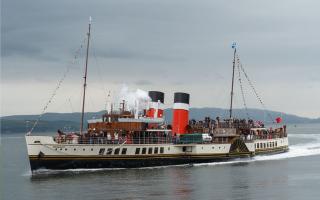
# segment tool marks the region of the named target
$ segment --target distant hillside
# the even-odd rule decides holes
[[[271,123],[276,117],[280,117],[280,115],[283,119],[284,123],[320,123],[320,118],[315,119],[307,118],[285,113],[274,111],[265,110],[257,109],[253,109],[249,108],[248,111],[249,117],[252,119]],[[214,118],[218,116],[221,118],[228,118],[229,116],[229,110],[227,109],[215,108],[191,108],[190,111],[190,119],[194,119],[199,120],[206,116],[213,118]],[[233,112],[233,116],[237,118],[247,118],[246,110],[244,109],[234,109]],[[171,109],[166,109],[165,114],[166,118],[171,121],[172,115],[172,113]]]
[[[81,113],[77,112],[73,113],[46,113],[42,116],[41,120],[48,121],[60,121],[58,120],[67,121],[78,122],[80,121]],[[12,120],[29,120],[27,121],[33,120],[37,120],[39,116],[40,115],[11,115],[13,116],[9,116],[1,117],[1,119]],[[101,111],[99,112],[89,112],[85,113],[85,119],[88,120],[86,119],[100,118],[104,112],[105,111]]]
[[[34,132],[53,132],[58,130],[59,129],[67,131],[74,131],[79,129],[80,123],[71,121],[56,120],[58,121],[40,121],[34,130]],[[31,120],[32,121],[18,120],[13,120],[1,119],[1,133],[26,133],[30,130],[33,125],[35,121]]]
[[[34,132],[42,132],[55,131],[58,129],[67,130],[78,130],[80,125],[80,113],[45,113],[42,117],[39,125],[35,128]],[[16,115],[10,116],[1,117],[1,133],[20,132],[26,132],[30,129],[34,122],[38,117],[38,115]],[[271,122],[270,115],[272,119],[274,119],[279,116],[282,116],[284,123],[320,123],[320,118],[314,119],[306,118],[274,111],[266,111],[259,109],[248,109],[248,113],[251,118],[256,120],[265,121],[265,123]],[[200,120],[207,116],[213,118],[218,116],[222,118],[227,118],[229,114],[227,109],[213,108],[190,108],[190,119]],[[85,120],[96,118],[100,118],[104,111],[98,112],[89,112],[85,114]],[[234,116],[238,118],[248,118],[244,109],[234,109]],[[166,122],[170,123],[172,118],[172,109],[165,109]]]

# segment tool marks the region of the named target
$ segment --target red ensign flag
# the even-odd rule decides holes
[[[277,117],[276,119],[276,123],[281,123],[282,122],[282,118],[281,117]]]

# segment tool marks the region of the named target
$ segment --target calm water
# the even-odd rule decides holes
[[[22,134],[1,135],[1,188],[0,199],[6,200],[23,199],[43,199],[47,200],[66,199],[300,199],[320,199],[320,124],[307,125],[289,126],[290,138],[290,152],[282,154],[269,156],[261,156],[251,159],[233,161],[222,163],[211,163],[192,166],[176,166],[156,168],[111,170],[71,170],[62,172],[52,171],[43,171],[36,175],[31,176],[29,165],[27,158],[25,141]]]

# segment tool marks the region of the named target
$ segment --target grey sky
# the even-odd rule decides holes
[[[171,106],[173,91],[185,91],[191,93],[191,104],[195,107],[227,107],[229,103],[228,98],[230,86],[232,59],[231,43],[237,40],[240,56],[243,64],[269,109],[310,117],[320,117],[320,66],[319,62],[320,30],[319,1],[304,0],[298,1],[287,0],[281,1],[230,0],[212,1],[164,0],[158,1],[146,0],[78,1],[58,0],[54,1],[34,0],[27,1],[3,0],[1,8],[1,78],[2,84],[1,115],[39,113],[51,94],[57,82],[72,59],[74,53],[84,39],[87,28],[88,16],[93,16],[92,43],[89,64],[88,92],[90,96],[87,105],[87,110],[94,111],[103,109],[106,90],[116,91],[125,82],[131,89],[158,90],[166,92],[166,105]],[[68,112],[80,110],[81,80],[84,62],[81,56],[77,65],[73,66],[55,100],[48,110],[54,112]],[[247,86],[246,91],[249,107],[261,108]],[[236,86],[236,107],[242,107],[241,96]]]

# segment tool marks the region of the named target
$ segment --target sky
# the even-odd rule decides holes
[[[89,16],[93,18],[89,54],[88,83],[86,111],[99,111],[104,109],[108,90],[115,97],[124,84],[132,90],[140,89],[147,90],[156,90],[165,92],[165,103],[167,108],[172,106],[174,92],[186,92],[191,94],[191,107],[214,107],[227,108],[229,104],[232,70],[233,50],[230,45],[236,40],[238,54],[244,68],[267,109],[313,118],[320,117],[320,25],[320,2],[315,0],[258,1],[254,0],[139,0],[57,0],[53,1],[41,0],[20,1],[16,0],[2,0],[1,5],[1,116],[20,114],[40,114],[54,92],[59,80],[66,74],[64,81],[46,110],[48,112],[77,112],[81,110],[81,102],[85,48],[80,49],[77,59],[72,59],[80,46],[84,47]],[[243,91],[249,108],[263,108],[242,74]],[[242,108],[243,104],[238,78],[238,71],[235,72],[235,107]]]

